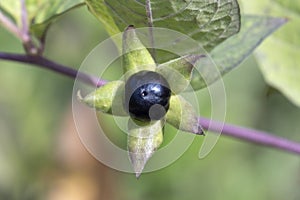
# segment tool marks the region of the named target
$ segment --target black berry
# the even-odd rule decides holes
[[[127,81],[125,85],[125,108],[131,117],[138,120],[142,121],[159,120],[165,115],[169,108],[169,103],[171,92],[169,85],[165,78],[159,74],[155,72],[149,71],[141,71],[132,75]]]

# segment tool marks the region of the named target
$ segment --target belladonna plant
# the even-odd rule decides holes
[[[123,51],[122,56],[124,75],[122,80],[112,81],[97,89],[83,98],[79,91],[78,96],[79,100],[98,111],[111,114],[117,116],[130,116],[128,123],[128,136],[127,145],[130,160],[137,177],[139,177],[146,163],[163,142],[164,128],[164,124],[168,123],[178,129],[200,135],[204,135],[202,127],[198,122],[198,115],[192,105],[179,94],[186,89],[190,83],[192,75],[194,64],[205,55],[187,55],[167,62],[162,64],[156,64],[149,51],[143,45],[137,36],[133,26],[128,26],[123,35]]]
[[[194,64],[200,60],[204,55],[187,55],[156,66],[155,62],[147,50],[140,42],[136,35],[133,27],[129,26],[125,32],[123,42],[123,60],[124,74],[123,79],[110,82],[100,80],[92,75],[81,72],[48,59],[43,55],[47,30],[58,16],[80,6],[86,6],[101,22],[110,35],[117,34],[129,24],[134,24],[137,28],[146,27],[163,27],[179,31],[187,35],[198,29],[201,37],[196,38],[198,42],[206,47],[222,75],[237,67],[241,62],[247,58],[262,41],[287,22],[286,18],[246,15],[240,16],[238,2],[234,0],[219,0],[207,1],[203,0],[191,1],[181,1],[185,3],[180,5],[180,1],[169,1],[171,2],[149,0],[145,1],[145,5],[136,1],[105,1],[91,0],[58,1],[55,9],[48,5],[49,1],[18,1],[0,0],[0,25],[21,41],[24,47],[25,53],[23,54],[0,52],[0,59],[24,63],[51,70],[55,72],[100,88],[83,98],[78,92],[79,100],[101,112],[112,114],[118,116],[130,116],[128,124],[128,148],[129,156],[137,175],[141,173],[145,164],[162,142],[163,138],[163,125],[168,123],[181,130],[197,134],[203,134],[202,126],[206,130],[217,132],[221,130],[223,135],[269,147],[272,147],[300,155],[300,143],[264,132],[198,117],[190,103],[184,100],[180,95],[189,83]],[[271,45],[270,56],[280,61],[282,55],[296,56],[295,51],[279,48],[277,55]],[[203,87],[192,78],[191,85],[197,89]],[[135,104],[144,104],[148,106],[140,110]],[[295,66],[292,61],[284,64]],[[294,90],[294,87],[285,87],[284,89]],[[133,13],[132,5],[137,12]],[[28,14],[26,7],[30,7]],[[281,81],[273,77],[276,82]],[[291,83],[281,79],[285,83]],[[287,9],[283,9],[285,14]]]

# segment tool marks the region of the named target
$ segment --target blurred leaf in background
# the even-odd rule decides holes
[[[285,17],[288,19],[288,23],[281,29],[268,39],[259,49],[256,53],[260,68],[266,80],[271,86],[276,88],[280,91],[296,105],[300,107],[300,83],[299,79],[300,75],[300,59],[299,55],[300,49],[300,26],[299,28],[300,20],[300,5],[299,1],[283,0],[257,0],[249,1],[241,0],[242,5],[246,13],[256,14],[263,13],[267,15]]]
[[[84,0],[60,1],[62,0],[26,0],[25,3],[28,15],[27,18],[27,23],[29,24],[31,33],[35,36],[40,39],[44,36],[49,26],[61,15],[73,9],[84,5]],[[22,12],[21,5],[21,1],[2,0],[0,3],[0,11],[2,11],[13,20],[13,21],[18,27],[22,27],[22,21],[21,16],[25,15]]]

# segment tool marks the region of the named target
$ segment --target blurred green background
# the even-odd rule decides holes
[[[133,174],[127,174],[110,169],[97,161],[88,153],[80,142],[74,126],[71,108],[73,80],[58,74],[28,65],[0,60],[0,199],[6,200],[15,199],[41,199],[54,200],[71,199],[75,200],[118,199],[126,200],[151,199],[169,199],[173,200],[190,199],[209,199],[213,200],[252,199],[262,200],[267,199],[279,200],[286,199],[300,199],[300,161],[299,156],[221,136],[216,146],[211,154],[203,160],[198,160],[198,152],[202,142],[202,138],[196,138],[192,145],[179,160],[166,168],[155,172],[144,174],[137,180]],[[226,122],[268,131],[291,140],[300,141],[300,109],[290,103],[287,99],[277,92],[267,95],[269,90],[262,77],[254,57],[251,57],[238,68],[224,77],[227,97],[227,111]],[[97,44],[108,37],[98,21],[84,7],[71,12],[58,20],[51,28],[47,37],[46,56],[60,63],[78,68],[85,57]],[[0,51],[11,52],[22,52],[21,43],[0,26]],[[197,93],[203,115],[209,117],[209,109],[210,104],[206,89]],[[105,117],[105,122],[110,129],[109,117]],[[120,69],[116,69],[116,74],[120,74]]]

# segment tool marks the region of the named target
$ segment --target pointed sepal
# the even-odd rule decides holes
[[[194,55],[188,55],[169,61],[158,66],[156,71],[164,76],[167,80],[170,86],[173,93],[177,94],[183,91],[187,88],[190,83],[192,77],[192,73],[194,68],[195,63],[202,58],[206,56],[202,54],[196,54]]]
[[[98,111],[119,116],[126,116],[128,115],[125,110],[123,105],[124,93],[125,85],[123,81],[112,81],[99,88],[89,94],[83,98],[80,93],[80,91],[78,91],[78,99],[90,107],[94,108]]]
[[[137,178],[141,175],[145,165],[150,158],[163,142],[163,120],[155,121],[148,123],[136,121],[129,119],[129,123],[128,126],[129,130],[128,141],[128,151],[130,160]]]
[[[126,29],[123,34],[123,48],[122,46],[123,52],[123,67],[125,76],[128,77],[134,73],[143,70],[155,71],[156,67],[155,62],[147,49],[142,43],[139,39],[136,33],[134,26],[130,25]]]
[[[168,111],[166,115],[166,121],[173,126],[178,129],[184,131],[194,133],[199,135],[203,135],[204,134],[203,129],[201,126],[198,121],[198,116],[194,109],[192,105],[182,97],[178,95],[172,95],[170,99],[170,106]]]

